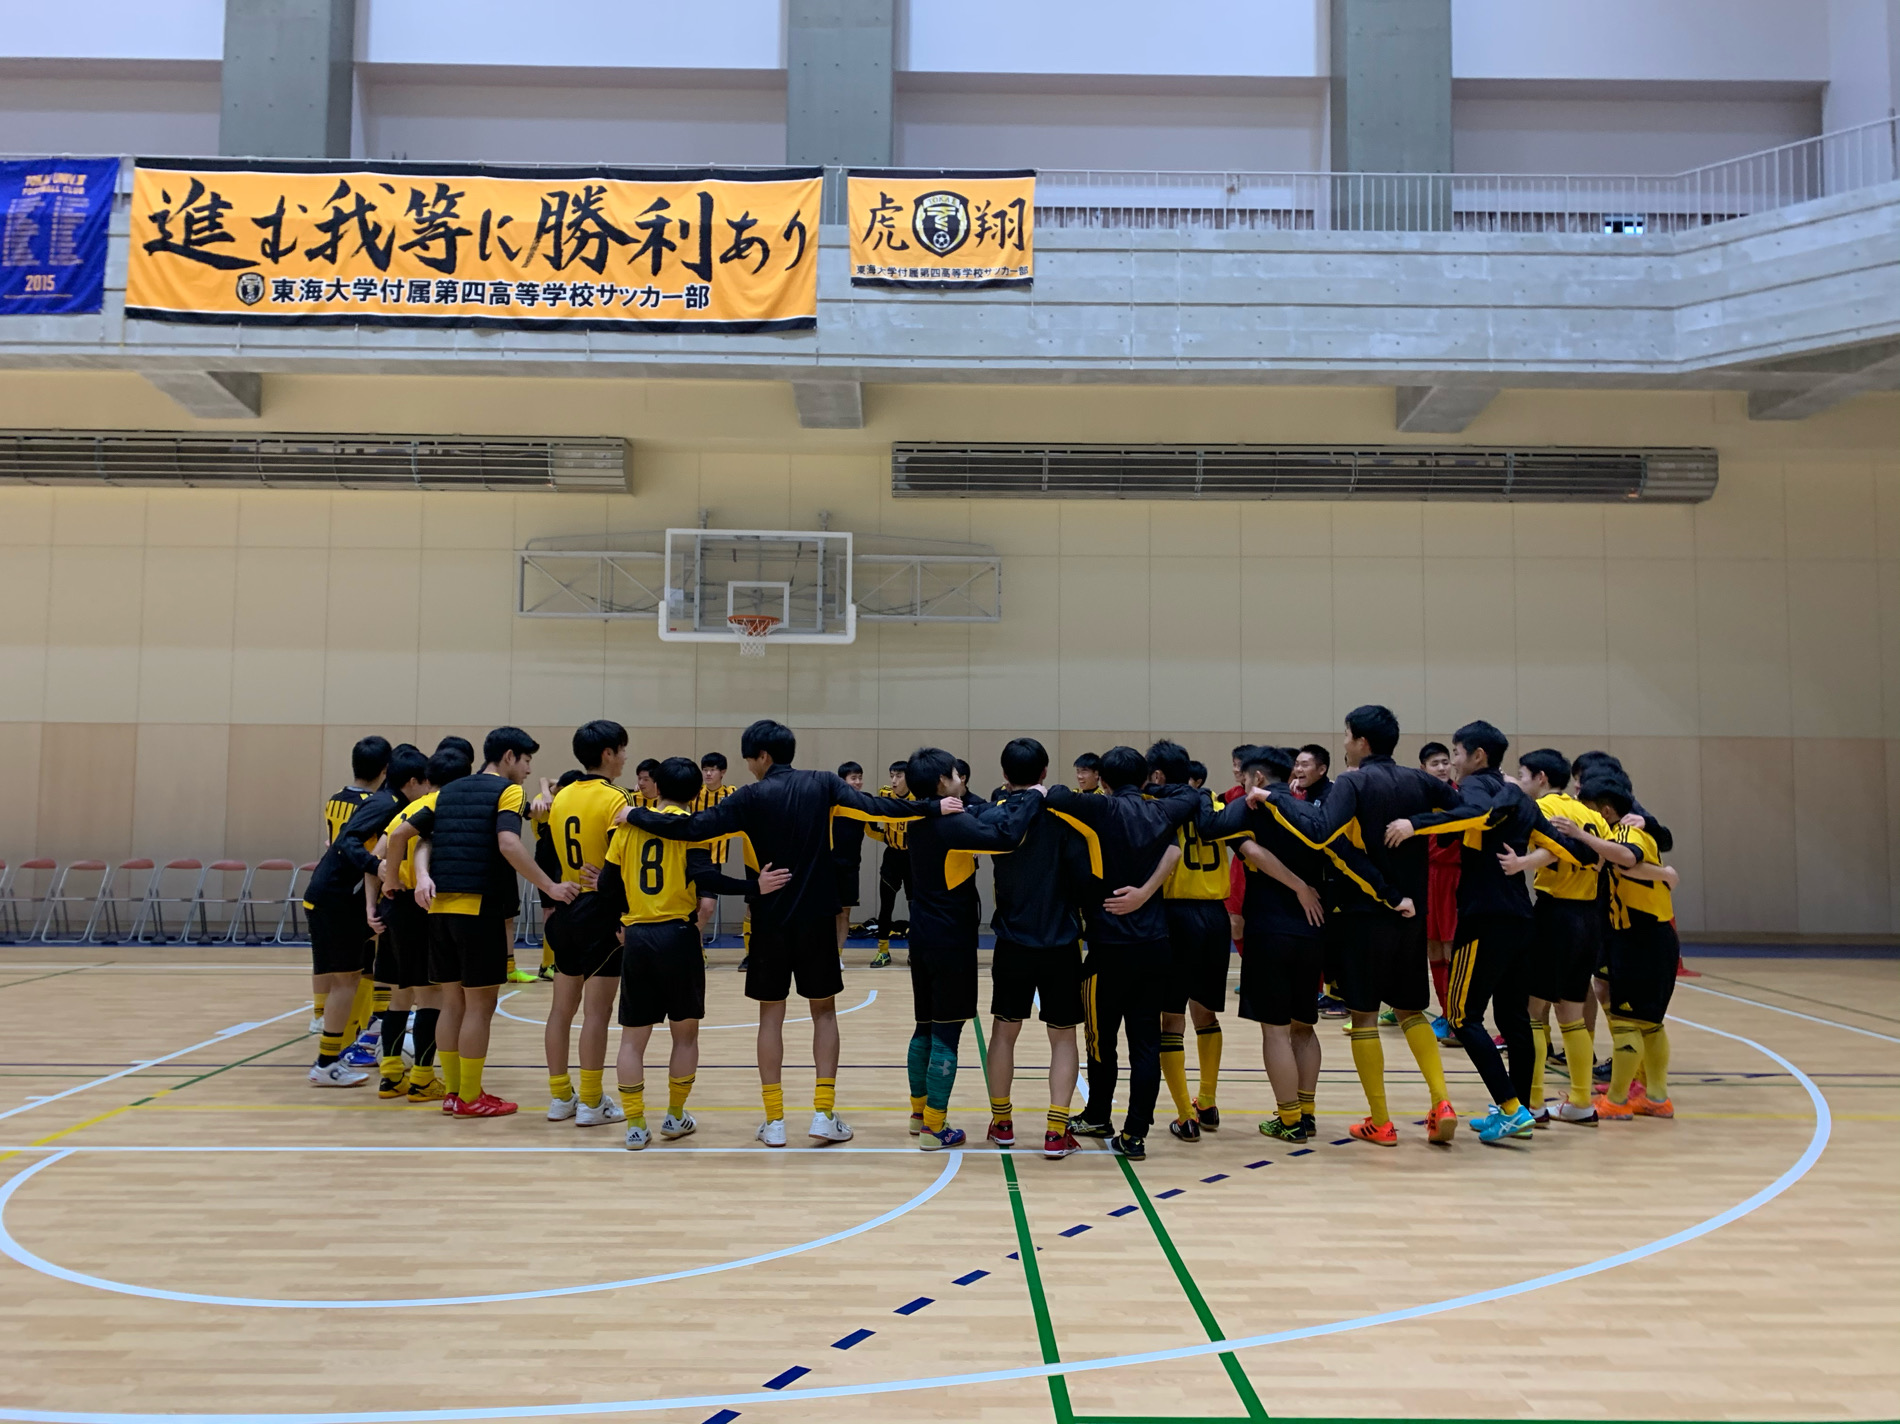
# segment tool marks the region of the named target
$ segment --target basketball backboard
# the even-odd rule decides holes
[[[658,615],[661,640],[687,642],[739,642],[741,636],[729,620],[738,615],[767,615],[778,619],[769,640],[791,644],[852,643],[856,635],[856,612],[852,589],[852,535],[847,532],[672,528],[665,531],[664,599]]]

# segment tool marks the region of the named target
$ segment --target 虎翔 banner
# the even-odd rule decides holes
[[[647,169],[279,160],[141,159],[134,174],[126,314],[152,320],[223,324],[480,327],[740,333],[814,328],[821,169]]]
[[[950,290],[1029,287],[1033,280],[1035,171],[940,171],[853,169],[848,171],[848,210],[851,227],[851,281],[858,286]]]

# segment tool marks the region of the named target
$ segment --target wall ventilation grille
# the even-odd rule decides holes
[[[1444,501],[1483,502],[1703,502],[1711,496],[1717,483],[1717,454],[1711,449],[1266,446],[1262,445],[1182,446],[909,443],[892,445],[893,492],[896,496],[958,498]]]
[[[536,491],[625,493],[627,442],[617,438],[545,438],[306,434],[255,436],[159,432],[89,432],[0,430],[0,484],[99,485],[134,487]]]

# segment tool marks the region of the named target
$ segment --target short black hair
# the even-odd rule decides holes
[[[1630,812],[1634,801],[1632,788],[1628,778],[1600,764],[1580,780],[1579,797],[1586,802],[1597,802],[1610,806],[1618,819]]]
[[[690,803],[703,789],[704,783],[700,768],[689,758],[676,756],[659,763],[652,774],[659,794],[663,799],[683,804]]]
[[[437,752],[448,751],[457,752],[472,765],[474,760],[474,747],[468,739],[455,734],[448,734],[441,738],[436,749]]]
[[[904,772],[907,766],[907,762],[903,760],[896,760],[891,763],[887,769],[887,773],[892,774]]]
[[[1517,763],[1532,773],[1544,775],[1553,791],[1562,792],[1568,785],[1571,778],[1569,762],[1560,751],[1549,748],[1540,748],[1521,754]]]
[[[1379,756],[1390,756],[1397,744],[1400,733],[1400,725],[1394,713],[1383,705],[1367,704],[1355,708],[1344,716],[1344,726],[1353,737],[1366,740],[1373,754]]]
[[[1285,782],[1290,778],[1295,758],[1291,748],[1259,745],[1243,748],[1241,755],[1243,773],[1257,770],[1264,773],[1270,781]]]
[[[967,761],[959,757],[954,760],[956,776],[967,784],[971,774],[971,768]]]
[[[1620,774],[1626,774],[1620,760],[1612,754],[1598,750],[1591,750],[1581,753],[1571,764],[1571,774],[1580,781],[1593,768],[1606,767]]]
[[[791,766],[796,755],[796,738],[791,729],[772,719],[760,719],[749,725],[742,734],[741,745],[742,755],[748,759],[768,753],[776,766]]]
[[[386,786],[390,789],[398,792],[412,781],[426,779],[428,772],[428,757],[412,744],[403,743],[393,749],[388,760]]]
[[[723,753],[715,751],[707,753],[701,757],[699,765],[703,769],[709,768],[726,771],[729,765],[728,760]]]
[[[427,777],[431,784],[439,789],[472,774],[472,759],[458,748],[443,745],[427,761]]]
[[[491,730],[484,739],[483,756],[485,764],[497,764],[502,757],[512,752],[517,756],[531,756],[540,750],[539,743],[526,732],[518,727],[504,726]]]
[[[1509,743],[1505,735],[1493,725],[1485,721],[1480,720],[1465,724],[1454,733],[1453,740],[1455,744],[1463,747],[1467,753],[1481,749],[1487,753],[1487,766],[1491,769],[1500,769],[1508,751]]]
[[[1146,769],[1150,772],[1160,772],[1166,784],[1186,784],[1191,759],[1185,748],[1171,740],[1164,739],[1153,742],[1146,755]]]
[[[1099,758],[1099,775],[1112,791],[1127,786],[1137,786],[1146,778],[1149,769],[1147,758],[1133,747],[1118,744]]]
[[[556,791],[563,789],[577,781],[588,773],[578,768],[569,768],[562,773],[556,784]]]
[[[1248,752],[1252,750],[1252,744],[1240,744],[1231,749],[1230,758],[1238,760],[1243,759]]]
[[[593,720],[575,730],[572,742],[573,755],[583,769],[593,771],[597,769],[608,752],[625,748],[629,741],[627,730],[619,723],[609,720]]]
[[[1190,760],[1188,767],[1188,780],[1205,782],[1208,776],[1208,768],[1200,761]]]
[[[840,764],[837,770],[837,775],[842,778],[850,776],[863,774],[863,767],[857,761],[847,761]]]
[[[905,765],[906,782],[913,794],[926,798],[936,796],[943,778],[955,770],[956,760],[950,753],[940,748],[922,747],[913,753]]]
[[[370,780],[387,770],[392,751],[391,745],[386,738],[374,734],[358,740],[353,747],[351,757],[353,779],[365,781]]]
[[[1001,767],[1006,781],[1013,785],[1028,786],[1040,783],[1047,772],[1049,761],[1046,749],[1038,740],[1028,737],[1018,737],[1006,744],[1001,755]]]
[[[1436,741],[1429,741],[1420,748],[1418,758],[1421,767],[1428,761],[1435,757],[1443,756],[1449,758],[1450,750],[1444,743]]]
[[[1099,773],[1102,764],[1102,757],[1092,752],[1084,752],[1077,756],[1073,763],[1073,769],[1095,771]]]
[[[636,776],[641,774],[654,775],[661,764],[659,760],[654,758],[647,758],[640,761],[635,768]]]
[[[1319,743],[1301,745],[1297,750],[1297,754],[1303,754],[1310,755],[1319,765],[1324,770],[1330,770],[1330,751]]]

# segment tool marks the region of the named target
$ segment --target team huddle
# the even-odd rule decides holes
[[[906,890],[914,1029],[907,1049],[911,1133],[925,1151],[958,1146],[966,1135],[947,1121],[964,1024],[979,1014],[979,856],[994,857],[987,1140],[1014,1147],[1014,1053],[1023,1022],[1038,1017],[1051,1044],[1043,1155],[1059,1160],[1090,1136],[1142,1159],[1164,1081],[1172,1099],[1171,1135],[1186,1143],[1222,1127],[1217,1095],[1230,967],[1239,949],[1238,1015],[1258,1023],[1276,1110],[1258,1130],[1291,1143],[1314,1136],[1322,1005],[1349,1016],[1351,1053],[1369,1108],[1352,1137],[1395,1147],[1379,1024],[1397,1023],[1430,1093],[1426,1139],[1449,1146],[1460,1124],[1445,1081],[1443,1048],[1466,1051],[1492,1102],[1469,1123],[1482,1143],[1531,1138],[1536,1127],[1671,1115],[1665,1018],[1678,964],[1666,830],[1640,806],[1616,757],[1531,750],[1506,769],[1507,738],[1481,720],[1422,750],[1419,768],[1395,762],[1400,726],[1388,708],[1366,705],[1345,717],[1344,772],[1331,778],[1325,748],[1235,747],[1233,788],[1212,795],[1203,766],[1172,740],[1081,758],[1074,787],[1048,783],[1049,755],[1034,738],[1011,740],[1001,755],[1002,782],[986,800],[969,794],[970,767],[940,748],[920,748],[872,795],[856,762],[832,772],[796,768],[793,731],[762,719],[741,740],[751,784],[726,786],[723,756],[640,762],[636,790],[622,789],[630,737],[617,722],[591,721],[573,734],[574,769],[530,800],[525,789],[539,745],[518,727],[496,728],[480,748],[449,736],[430,754],[372,736],[353,749],[353,781],[326,804],[327,846],[307,889],[319,1050],[312,1085],[356,1088],[379,1069],[381,1097],[436,1103],[451,1118],[501,1118],[518,1107],[483,1088],[492,1018],[509,979],[552,979],[545,1043],[552,1121],[622,1125],[629,1150],[649,1146],[644,1060],[654,1028],[666,1024],[670,1042],[661,1139],[688,1136],[706,993],[705,932],[722,895],[746,905],[745,996],[759,1004],[760,1143],[786,1146],[782,1024],[793,992],[810,1006],[816,1079],[808,1139],[822,1147],[854,1136],[836,1109],[842,955],[867,833],[885,842],[874,965],[888,963],[896,890]],[[521,880],[540,898],[546,920],[541,974],[516,969],[512,952]],[[1601,1005],[1613,1043],[1604,1083],[1596,1084],[1592,1026]],[[1543,1101],[1547,1058],[1565,1068],[1570,1088],[1553,1112]],[[614,1095],[604,1085],[609,1026],[622,1027]],[[1188,1089],[1184,1037],[1193,1025],[1200,1081]],[[1110,1117],[1126,1053],[1128,1087],[1120,1126]],[[732,845],[742,849],[743,875],[726,873]],[[1070,1110],[1085,1065],[1084,1105]]]

